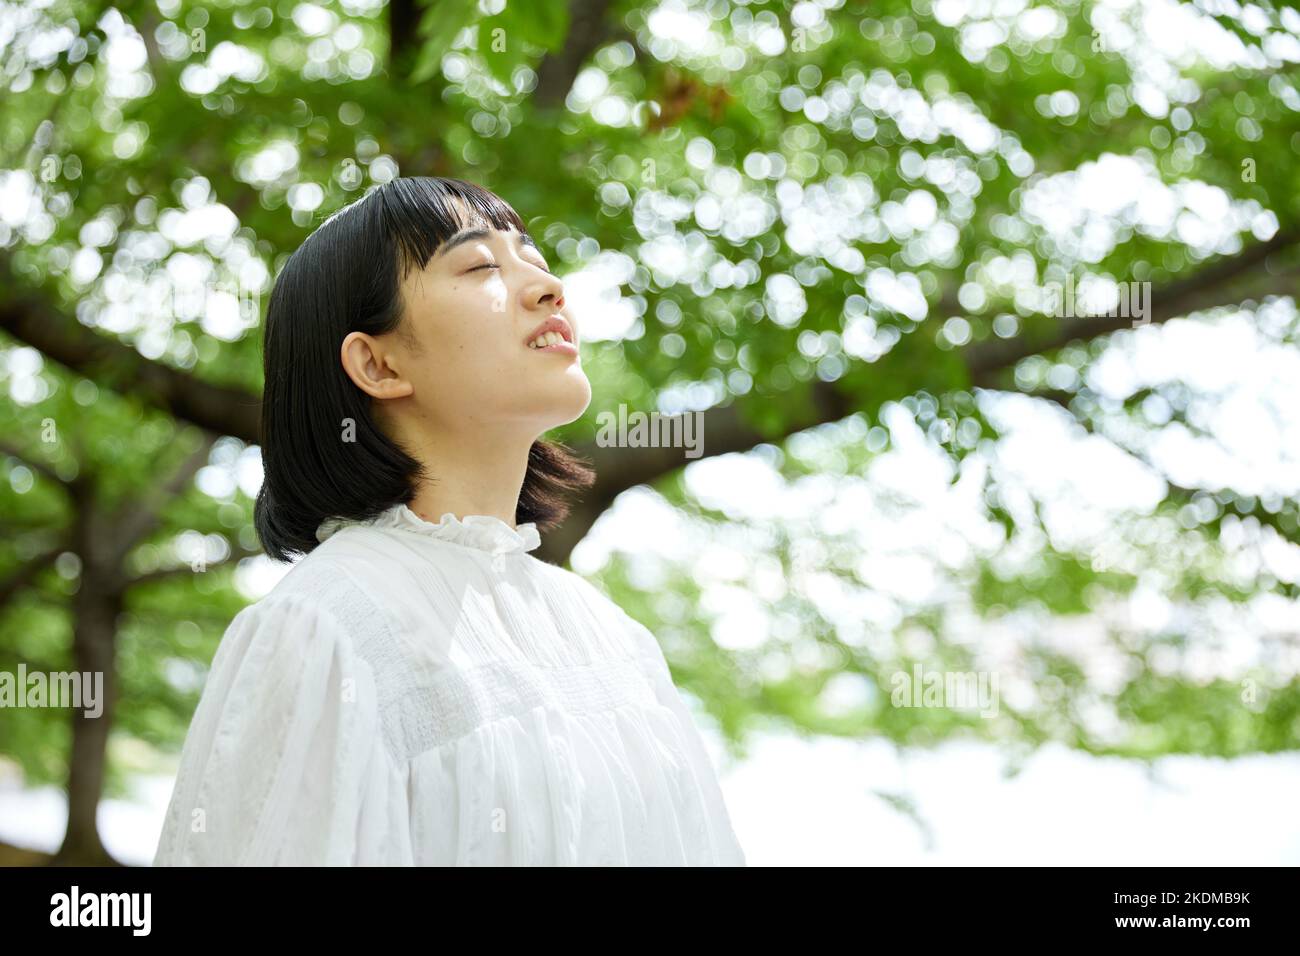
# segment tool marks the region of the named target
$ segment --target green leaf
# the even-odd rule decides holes
[[[568,34],[569,22],[568,6],[565,0],[545,0],[541,2],[528,2],[524,0],[515,0],[507,5],[506,12],[512,14],[512,27],[518,31],[521,39],[549,50],[554,50],[562,46]]]
[[[424,38],[416,65],[411,74],[411,83],[425,82],[436,74],[443,55],[449,51],[461,30],[473,25],[477,15],[477,0],[432,0],[426,8],[419,25],[418,34]]]

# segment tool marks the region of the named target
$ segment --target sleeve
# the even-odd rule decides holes
[[[384,756],[373,677],[368,666],[353,654],[351,643],[334,617],[310,601],[298,597],[263,600],[240,611],[221,640],[182,749],[179,769],[154,862],[154,866],[261,865],[350,865],[370,855],[363,843],[375,825],[364,816],[384,810]]]
[[[652,632],[615,603],[610,601],[618,616],[650,658],[657,677],[654,682],[656,699],[672,713],[676,719],[693,775],[703,796],[709,818],[712,855],[716,865],[731,866],[747,866],[745,853],[736,835],[714,765],[691,712],[674,682],[661,647]]]

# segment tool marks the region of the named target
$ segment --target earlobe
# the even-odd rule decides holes
[[[413,393],[413,385],[401,377],[372,337],[360,332],[352,332],[346,336],[340,348],[340,361],[345,372],[357,387],[374,398],[387,399],[405,397]]]

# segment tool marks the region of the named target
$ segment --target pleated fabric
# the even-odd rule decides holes
[[[491,516],[444,517],[433,524],[400,504],[368,522],[330,520],[320,527],[321,545],[297,563],[266,597],[238,613],[221,641],[187,736],[154,865],[745,866],[710,757],[653,635],[584,578],[531,556],[541,540],[531,523],[514,528]]]

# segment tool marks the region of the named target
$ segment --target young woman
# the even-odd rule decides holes
[[[479,186],[453,179],[400,177],[324,221],[291,257],[275,283],[265,326],[262,452],[266,476],[255,507],[255,525],[266,553],[282,561],[304,554],[267,596],[238,613],[221,641],[187,738],[154,865],[745,865],[712,765],[653,636],[587,580],[529,554],[567,512],[563,493],[590,486],[593,473],[541,434],[581,416],[592,396],[578,353],[579,329],[563,298],[563,287],[512,208]]]

